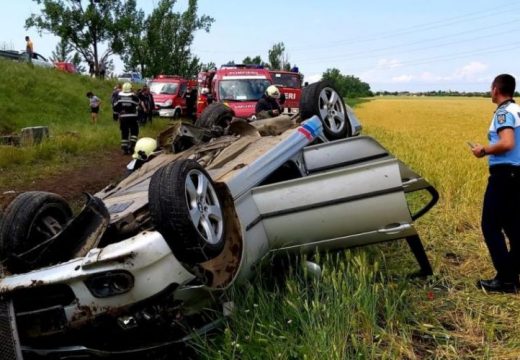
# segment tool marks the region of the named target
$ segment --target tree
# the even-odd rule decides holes
[[[61,40],[56,46],[55,50],[53,51],[51,55],[50,60],[54,62],[70,62],[71,60],[70,54],[71,54],[73,50],[71,45],[69,44],[65,41]]]
[[[288,55],[285,51],[285,46],[283,42],[281,42],[273,45],[273,46],[268,52],[268,57],[271,69],[290,70],[291,66],[288,60]]]
[[[162,73],[189,76],[195,75],[201,68],[199,58],[193,55],[190,48],[194,38],[195,31],[204,29],[207,33],[215,19],[205,15],[197,17],[197,0],[189,0],[187,10],[182,13],[178,13],[171,11],[177,0],[161,0],[157,6],[145,22],[146,33],[143,40],[147,53],[144,68],[146,75],[153,75]]]
[[[71,60],[71,63],[75,66],[78,73],[84,73],[88,70],[82,65],[82,61],[81,56],[77,51],[73,56]]]
[[[62,39],[56,46],[55,50],[52,53],[50,60],[54,62],[69,62],[73,64],[78,72],[81,73],[86,71],[85,67],[81,65],[82,61],[80,54],[77,52],[73,52],[73,47]]]
[[[215,63],[214,62],[211,62],[207,63],[201,64],[201,71],[209,71],[217,69],[217,67]]]
[[[128,0],[121,16],[120,28],[117,29],[124,49],[121,54],[121,57],[125,66],[125,71],[135,71],[139,68],[144,77],[149,52],[147,47],[146,38],[146,30],[145,15],[143,11],[136,9],[135,0]]]
[[[335,68],[325,70],[322,76],[322,80],[327,80],[331,82],[333,86],[337,89],[339,93],[346,97],[356,97],[373,96],[369,84],[363,82],[358,78],[352,75],[342,75],[340,71]]]
[[[120,54],[123,50],[123,45],[121,41],[121,31],[128,27],[128,19],[120,14],[133,13],[128,9],[135,8],[135,0],[91,0],[87,1],[77,0],[32,0],[43,6],[40,14],[32,14],[25,22],[26,29],[35,27],[39,32],[47,31],[59,37],[79,53],[86,62],[93,62],[95,73],[99,75],[99,61],[100,57],[106,58],[112,54]],[[108,48],[102,56],[99,55],[99,45],[107,42]]]
[[[242,63],[245,64],[265,65],[266,65],[261,58],[260,55],[258,55],[252,58],[248,56],[247,57],[243,59]]]

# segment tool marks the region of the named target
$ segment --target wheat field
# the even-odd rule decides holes
[[[520,359],[520,295],[487,294],[475,286],[476,279],[495,276],[480,230],[480,214],[488,170],[486,160],[474,158],[467,145],[467,141],[485,143],[489,125],[495,106],[488,98],[381,97],[357,105],[355,111],[364,127],[363,134],[373,136],[391,152],[434,185],[440,193],[439,203],[416,224],[434,269],[434,275],[426,280],[410,280],[405,276],[418,268],[405,242],[395,242],[351,250],[317,259],[323,269],[322,278],[316,279],[296,271],[281,284],[274,286],[264,283],[265,276],[257,278],[249,287],[234,289],[232,296],[238,309],[227,323],[223,335],[198,341],[194,345],[206,359],[372,359]]]
[[[437,297],[430,303],[418,303],[417,308],[427,314],[430,310],[432,320],[449,323],[442,332],[453,339],[431,350],[432,357],[520,358],[520,334],[517,329],[520,324],[520,295],[508,295],[485,294],[474,286],[477,278],[494,276],[494,271],[481,235],[480,220],[483,193],[486,185],[488,168],[486,160],[473,157],[469,150],[467,141],[486,143],[488,129],[495,106],[489,98],[424,98],[384,98],[361,104],[356,110],[365,127],[365,133],[375,137],[394,154],[434,184],[441,195],[440,201],[431,213],[423,221],[419,220],[418,229],[428,249],[429,256],[433,261],[437,279],[441,286]]]

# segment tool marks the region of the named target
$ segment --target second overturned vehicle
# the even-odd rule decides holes
[[[210,325],[202,310],[213,304],[219,304],[224,290],[251,277],[261,260],[270,253],[304,253],[344,248],[406,238],[425,276],[432,272],[413,221],[428,211],[438,199],[437,192],[428,182],[393,156],[373,138],[360,136],[331,141],[325,136],[324,125],[331,130],[347,125],[357,132],[360,126],[352,111],[329,84],[319,83],[310,90],[316,92],[316,114],[310,118],[280,117],[274,127],[272,122],[260,123],[231,122],[224,135],[205,141],[214,131],[181,124],[173,133],[174,143],[182,140],[185,150],[158,155],[115,186],[110,186],[90,197],[83,210],[74,218],[67,203],[54,193],[34,192],[20,194],[7,209],[0,227],[1,255],[10,274],[0,280],[0,359],[41,358],[93,358],[119,355],[125,358],[185,339],[193,331],[204,331]],[[411,214],[406,194],[420,191],[429,193],[428,201],[418,210]],[[187,137],[192,140],[192,146],[185,146]]]

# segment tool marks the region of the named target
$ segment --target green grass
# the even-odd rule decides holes
[[[318,278],[307,275],[305,267],[292,269],[286,281],[272,288],[264,276],[258,276],[247,286],[233,289],[232,296],[236,304],[236,313],[231,318],[221,336],[206,339],[204,346],[202,341],[197,344],[204,358],[211,359],[295,359],[410,358],[409,344],[413,338],[412,326],[416,324],[411,309],[411,302],[406,283],[402,280],[390,281],[382,274],[378,258],[366,251],[353,251],[329,256],[316,260],[322,264],[322,276]]]
[[[338,257],[331,255],[316,260],[323,268],[322,278],[310,280],[299,271],[292,270],[286,281],[273,288],[265,276],[254,279],[245,286],[233,288],[229,296],[235,303],[235,311],[225,324],[223,334],[198,340],[193,345],[205,359],[504,359],[520,359],[520,297],[516,295],[486,293],[474,286],[477,279],[493,277],[494,271],[479,228],[481,204],[487,173],[487,165],[470,154],[465,141],[484,142],[493,107],[488,98],[395,98],[385,97],[371,99],[356,106],[356,113],[364,127],[364,134],[373,136],[391,152],[437,187],[441,197],[439,203],[415,224],[434,268],[434,275],[426,280],[409,280],[406,276],[419,268],[405,241],[397,241],[346,251]],[[410,197],[412,201],[421,200],[421,193]]]
[[[0,60],[0,107],[2,111],[0,125],[0,135],[20,133],[21,128],[35,126],[48,126],[51,138],[36,146],[17,147],[0,145],[0,190],[26,185],[36,179],[56,174],[72,166],[87,162],[93,153],[99,154],[119,147],[119,124],[113,121],[110,100],[114,82],[95,79],[85,76],[60,72],[54,69],[47,69],[6,60]],[[91,123],[88,99],[85,94],[90,90],[102,100],[98,123],[95,125]],[[167,124],[164,119],[142,128],[140,136],[155,136]]]

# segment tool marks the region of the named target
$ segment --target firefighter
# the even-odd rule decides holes
[[[121,148],[126,156],[127,155],[132,154],[139,134],[138,115],[138,109],[140,105],[140,100],[137,95],[132,92],[132,83],[127,82],[122,85],[122,91],[118,93],[117,100],[114,106],[114,111],[119,114],[119,119],[121,134]]]
[[[264,95],[259,100],[256,105],[255,110],[257,120],[258,119],[263,119],[272,117],[276,117],[282,113],[282,108],[278,100],[284,101],[284,97],[280,93],[279,89],[274,85],[270,85],[266,90]]]

